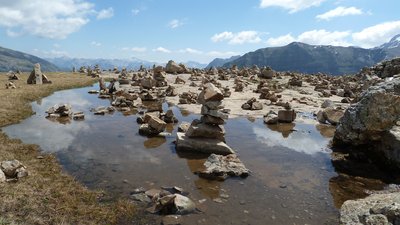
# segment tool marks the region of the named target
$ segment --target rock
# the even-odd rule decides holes
[[[168,73],[176,74],[177,73],[181,73],[185,72],[185,69],[172,60],[169,60],[167,64],[165,70]]]
[[[278,121],[284,123],[289,123],[293,122],[296,118],[296,112],[293,110],[279,110],[278,113]]]
[[[86,117],[85,116],[83,112],[75,112],[74,114],[73,112],[72,118],[75,120],[82,120]]]
[[[196,207],[195,203],[190,199],[189,198],[179,194],[174,194],[175,196],[174,200],[174,204],[176,208],[176,214],[183,215],[191,213],[195,211]]]
[[[166,123],[157,117],[151,116],[151,118],[148,122],[149,126],[153,129],[159,133],[163,132],[164,131],[166,127]]]
[[[5,161],[1,162],[0,167],[0,168],[8,178],[13,178],[17,177],[18,169],[24,167],[18,160],[12,160],[10,161]]]
[[[6,177],[3,171],[0,169],[0,183],[2,183],[6,182]]]
[[[268,114],[263,117],[264,123],[269,124],[277,124],[279,121],[278,115],[274,112],[272,111],[271,110]]]
[[[21,167],[17,169],[16,172],[17,176],[15,176],[19,179],[25,177],[29,175],[28,171],[24,168],[26,167]]]
[[[16,89],[16,87],[14,83],[10,81],[11,82],[6,83],[5,85],[6,89]]]
[[[189,198],[179,194],[169,194],[157,199],[157,200],[155,208],[160,214],[174,214],[183,215],[191,213],[195,211],[196,207],[195,203],[190,199]]]
[[[214,125],[221,125],[225,124],[224,120],[221,118],[208,115],[203,115],[200,120],[201,120],[202,123]]]
[[[224,139],[225,132],[224,128],[222,126],[218,126],[206,124],[199,121],[193,121],[186,133],[186,136],[190,138],[213,138],[225,142],[225,137]]]
[[[225,155],[234,153],[234,152],[230,147],[220,140],[208,138],[190,138],[183,133],[178,132],[177,135],[176,143],[176,147],[178,151],[184,151],[199,152],[209,154],[213,153],[218,154]]]
[[[342,112],[344,111],[336,109],[330,108],[328,108],[323,111],[323,116],[330,124],[334,125],[334,126],[338,124],[340,119],[342,118],[344,113]]]
[[[342,206],[340,212],[340,224],[347,225],[370,224],[368,225],[383,224],[399,224],[400,220],[400,192],[384,194],[373,194],[365,198],[366,199],[350,200],[346,201]]]
[[[201,109],[201,115],[207,115],[215,117],[222,119],[228,119],[228,115],[225,113],[219,110],[214,110],[210,109],[204,105],[203,105]]]
[[[211,83],[207,83],[204,88],[204,89],[199,95],[197,101],[201,104],[203,104],[210,101],[220,101],[224,99],[224,96],[220,89],[219,89],[214,85]]]
[[[72,116],[72,106],[68,104],[63,104],[59,105],[56,105],[52,107],[49,108],[46,112],[47,112],[49,117],[55,117],[53,116],[60,117],[68,117]]]
[[[251,110],[262,110],[263,108],[263,107],[262,103],[257,101],[258,102],[254,102],[251,106]]]
[[[96,90],[89,90],[88,93],[91,94],[97,94],[100,92]]]
[[[245,167],[236,154],[230,154],[225,156],[213,154],[212,153],[204,164],[205,170],[200,171],[196,172],[199,176],[212,179],[224,180],[231,176],[247,177],[251,172]]]
[[[392,79],[381,83],[375,86],[370,87],[367,91],[363,93],[359,101],[359,102],[348,107],[343,116],[339,124],[335,133],[334,140],[335,145],[345,144],[358,145],[367,144],[373,141],[379,141],[384,133],[390,130],[400,118],[400,78],[394,78]]]
[[[301,78],[297,77],[294,77],[292,78],[288,81],[288,83],[291,87],[292,86],[302,87],[302,82]]]
[[[328,99],[329,100],[326,100],[322,103],[321,108],[333,108],[334,106],[334,105],[333,101]]]
[[[178,127],[178,132],[181,132],[186,133],[186,132],[189,128],[190,127],[190,123],[186,122],[182,122]]]
[[[40,68],[40,64],[38,63],[37,62],[34,66],[34,68],[30,74],[27,81],[28,84],[43,84],[42,73]]]
[[[259,74],[260,79],[261,78],[268,79],[272,79],[274,77],[275,73],[275,71],[274,71],[269,67],[265,67],[261,70],[261,74]]]
[[[174,87],[170,85],[170,86],[167,87],[166,92],[166,96],[173,97],[173,96],[177,96],[178,94],[178,93],[175,89],[175,87]]]
[[[244,110],[262,110],[263,108],[263,107],[262,103],[256,100],[256,98],[252,98],[250,99],[240,107]]]
[[[162,220],[162,225],[179,225],[183,224],[183,221],[182,216],[178,215],[166,215],[168,216],[164,216]]]

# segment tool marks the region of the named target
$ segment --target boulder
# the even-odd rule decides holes
[[[5,161],[1,162],[0,167],[0,168],[8,178],[13,178],[17,177],[18,169],[24,167],[18,160],[12,160],[10,161]]]
[[[206,124],[199,121],[194,120],[191,125],[188,129],[185,135],[191,138],[213,138],[225,142],[225,137],[224,139],[225,132],[224,128],[222,126],[218,126]]]
[[[274,112],[272,111],[271,110],[268,114],[263,117],[263,120],[265,124],[277,124],[279,121],[278,115]]]
[[[400,192],[395,193],[373,194],[365,198],[366,199],[350,200],[346,201],[341,207],[340,212],[340,224],[347,225],[357,225],[368,224],[372,225],[379,224],[394,224],[400,224]]]
[[[278,113],[278,121],[284,123],[289,123],[293,122],[296,118],[296,112],[293,110],[279,110]]]
[[[179,151],[183,151],[198,152],[207,154],[211,154],[213,153],[223,155],[233,154],[234,152],[229,146],[222,141],[216,139],[206,138],[190,138],[183,133],[179,132],[177,134],[176,145],[176,149]]]
[[[343,116],[344,112],[341,110],[340,109],[326,108],[327,109],[318,112],[317,114],[317,118],[320,123],[324,123],[328,122],[332,125],[336,126],[339,122],[340,120]]]
[[[173,60],[169,60],[167,64],[165,70],[167,73],[171,73],[173,74],[178,73],[182,73],[184,72],[184,68],[183,68],[175,62]]]
[[[163,132],[164,131],[166,127],[166,123],[164,121],[157,117],[153,116],[151,116],[150,120],[148,122],[149,126],[153,129],[159,133]]]
[[[334,145],[343,144],[360,145],[367,144],[373,141],[380,141],[383,134],[392,128],[400,118],[400,78],[393,78],[379,84],[371,87],[361,95],[359,102],[348,107],[340,121],[334,136]]]
[[[227,179],[229,176],[244,177],[249,176],[250,172],[244,165],[241,161],[236,154],[230,154],[225,156],[213,154],[212,153],[204,164],[205,170],[195,172],[200,176],[205,178],[223,180]]]
[[[265,67],[261,70],[261,74],[259,74],[260,79],[261,78],[268,79],[272,79],[274,77],[275,73],[275,71],[274,71],[269,67]]]
[[[204,89],[199,95],[197,101],[201,104],[203,104],[210,101],[220,101],[224,99],[224,96],[220,89],[219,89],[214,85],[211,83],[207,83],[204,88]]]

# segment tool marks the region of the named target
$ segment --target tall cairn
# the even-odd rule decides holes
[[[221,110],[223,109],[222,102],[224,96],[222,92],[211,83],[207,83],[197,99],[198,103],[202,104],[201,113],[202,115],[200,120],[195,119],[185,133],[181,132],[177,132],[177,140],[176,142],[177,150],[184,151],[189,151],[200,152],[210,154],[214,153],[221,155],[227,155],[235,152],[225,143],[225,130],[223,125],[228,117],[228,115]]]

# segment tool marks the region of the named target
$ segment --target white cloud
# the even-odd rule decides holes
[[[280,36],[276,38],[270,38],[267,40],[267,44],[270,46],[283,46],[295,41],[297,40],[290,34],[288,34],[286,35]]]
[[[35,49],[33,49],[33,54],[37,55],[41,57],[50,58],[61,57],[65,56],[69,56],[69,53],[65,51],[54,49],[48,50],[50,51]]]
[[[138,53],[142,53],[147,51],[147,48],[145,47],[131,47],[133,48],[129,47],[123,47],[122,50],[125,51],[130,51]]]
[[[203,53],[202,51],[190,48],[185,48],[187,49],[183,49],[179,50],[180,53],[184,53],[195,54],[203,54]]]
[[[179,27],[185,24],[181,21],[177,19],[174,19],[170,21],[167,26],[172,29],[178,28]]]
[[[261,42],[260,33],[256,31],[243,31],[236,33],[229,32],[225,31],[226,32],[218,33],[211,37],[212,42],[217,42],[228,41],[228,44],[236,44],[253,43],[257,43]]]
[[[294,13],[308,8],[318,6],[323,2],[327,0],[261,0],[260,4],[260,8],[275,7],[280,7],[290,11],[290,13]]]
[[[305,32],[299,35],[297,39],[298,41],[310,44],[319,45],[325,45],[344,46],[348,46],[352,45],[350,43],[346,41],[346,38],[350,36],[352,32],[346,31],[335,31],[331,32],[323,29],[321,30],[314,30]]]
[[[158,47],[158,48],[152,50],[155,52],[167,53],[171,53],[171,51],[167,49],[162,47]]]
[[[316,16],[317,19],[322,20],[329,20],[336,17],[340,17],[352,15],[360,15],[364,14],[362,10],[355,7],[349,7],[347,8],[340,6],[336,8],[327,12]]]
[[[137,15],[142,11],[139,9],[132,9],[132,11],[131,11],[133,15]]]
[[[104,9],[98,12],[97,17],[98,20],[104,19],[108,19],[113,17],[114,15],[114,11],[112,7],[107,8],[109,9]]]
[[[93,46],[98,47],[102,45],[101,43],[94,41],[93,40],[90,44]]]
[[[77,31],[83,26],[89,22],[88,15],[93,12],[93,4],[83,0],[60,0],[56,1],[52,0],[29,0],[29,2],[22,0],[0,0],[0,26],[6,28],[8,36],[17,36],[27,34],[54,39],[62,39],[67,37],[68,35]]]
[[[359,32],[353,34],[352,36],[355,43],[357,45],[368,48],[371,47],[375,47],[380,45],[388,41],[394,36],[398,34],[400,34],[400,20],[396,21],[391,21],[382,23],[369,27],[366,28]]]
[[[346,39],[351,36],[351,32],[347,31],[337,31],[329,32],[331,31],[321,30],[313,30],[304,32],[298,36],[294,37],[290,34],[285,35],[274,38],[269,38],[266,43],[270,46],[282,46],[290,43],[296,41],[316,45],[323,45],[346,46],[352,45]]]
[[[239,55],[239,53],[231,51],[224,52],[216,51],[209,51],[211,52],[207,52],[207,55],[215,57],[227,57],[237,55]]]

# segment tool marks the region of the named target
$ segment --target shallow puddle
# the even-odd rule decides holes
[[[147,189],[165,186],[178,186],[184,188],[197,203],[200,212],[183,217],[186,224],[338,224],[338,208],[345,200],[357,197],[366,189],[381,189],[384,185],[381,181],[369,181],[362,185],[363,180],[352,181],[337,174],[331,163],[328,145],[333,132],[331,127],[301,123],[277,125],[272,126],[263,124],[261,119],[236,118],[228,120],[226,126],[226,142],[236,151],[243,162],[253,172],[247,179],[229,179],[223,182],[205,180],[192,173],[200,168],[208,156],[176,152],[173,142],[176,136],[177,125],[170,125],[166,130],[172,134],[165,137],[146,138],[138,134],[137,116],[133,113],[124,114],[117,111],[112,114],[102,116],[94,115],[88,110],[100,106],[109,106],[111,101],[100,99],[87,93],[89,89],[98,89],[91,87],[57,92],[50,96],[32,104],[33,109],[36,114],[19,124],[2,128],[10,137],[22,139],[24,142],[38,144],[46,152],[51,152],[56,154],[65,170],[90,188],[103,189],[116,196],[129,198],[131,191],[140,187]],[[59,103],[71,103],[74,112],[83,110],[86,119],[82,121],[67,120],[61,121],[52,121],[45,118],[45,112],[49,107]],[[185,112],[171,106],[180,122],[189,122],[201,116]],[[143,219],[157,223],[162,217],[147,214],[143,211],[138,213]],[[362,187],[349,195],[343,189],[350,189],[357,184]],[[164,104],[165,111],[169,105]]]

